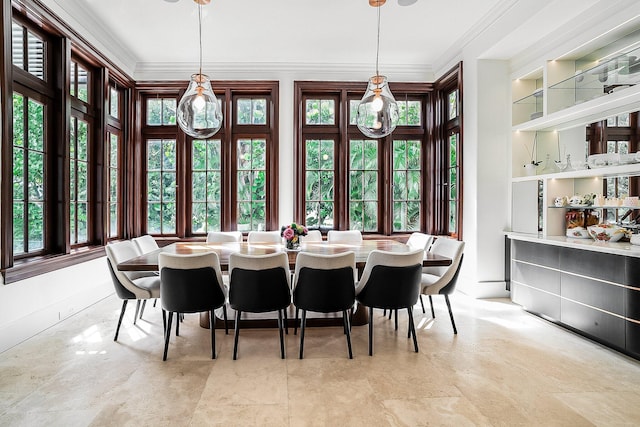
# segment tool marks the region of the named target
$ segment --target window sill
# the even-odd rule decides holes
[[[20,260],[16,261],[13,267],[1,271],[4,279],[4,284],[8,284],[23,280],[84,262],[105,256],[104,246],[94,246],[92,247],[85,247],[73,250],[70,254],[62,254],[48,255]]]

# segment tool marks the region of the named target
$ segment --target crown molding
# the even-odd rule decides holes
[[[257,63],[237,62],[235,63],[203,63],[203,73],[209,75],[213,80],[240,79],[276,79],[282,77],[292,76],[296,78],[308,78],[350,80],[364,80],[375,73],[371,64],[321,63],[299,63],[267,62]],[[168,80],[185,80],[198,69],[198,63],[153,62],[155,63],[138,63],[133,74],[135,81]],[[391,81],[415,81],[426,82],[434,80],[433,70],[430,65],[381,64],[380,68]]]

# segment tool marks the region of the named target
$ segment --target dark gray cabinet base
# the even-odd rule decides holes
[[[609,254],[525,241],[511,240],[511,299],[527,310],[640,360],[640,258]]]

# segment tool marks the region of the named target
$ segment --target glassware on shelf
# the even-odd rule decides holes
[[[566,161],[565,165],[562,167],[562,171],[565,172],[567,172],[575,170],[573,167],[571,163],[571,155],[569,154],[567,154]]]
[[[550,157],[550,154],[546,154],[546,157],[543,169],[542,168],[542,173],[544,174],[555,173],[560,172],[560,169]]]

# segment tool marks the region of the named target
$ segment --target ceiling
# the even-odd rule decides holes
[[[359,67],[374,70],[376,41],[376,8],[369,6],[367,0],[214,0],[203,8],[203,62],[215,69],[226,66],[252,68],[287,64],[308,67]],[[495,30],[503,32],[493,37],[491,57],[510,58],[543,38],[590,7],[604,0],[419,0],[408,6],[401,6],[397,0],[389,0],[381,9],[380,69],[406,67],[430,76],[446,65],[470,42]],[[198,29],[197,6],[193,0],[41,0],[51,9],[134,78],[142,70],[154,69],[160,77],[172,69],[192,69],[198,58]],[[536,13],[523,14],[530,10],[541,12],[551,7],[560,8],[562,13],[548,16],[545,20],[534,20]],[[500,19],[511,15],[520,17],[520,25],[498,25]]]

